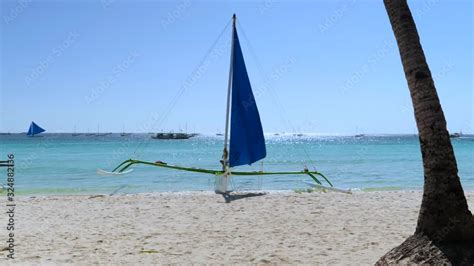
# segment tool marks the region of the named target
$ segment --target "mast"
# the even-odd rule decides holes
[[[221,162],[222,163],[223,175],[216,175],[215,180],[215,192],[219,194],[224,194],[228,193],[228,185],[230,176],[229,169],[229,153],[228,151],[229,133],[230,111],[231,101],[232,84],[233,74],[234,52],[234,39],[236,28],[236,16],[237,15],[233,14],[232,21],[232,30],[231,51],[230,66],[229,71],[227,96],[226,117],[224,145],[223,154]]]
[[[231,100],[232,80],[233,72],[234,50],[234,39],[236,23],[236,16],[237,15],[233,14],[232,21],[232,29],[231,52],[230,65],[229,72],[228,85],[227,100],[226,113],[225,136],[224,140],[223,161],[223,170],[225,171],[228,165],[228,146],[229,132],[230,110]]]

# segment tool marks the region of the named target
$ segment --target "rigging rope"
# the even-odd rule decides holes
[[[286,126],[290,128],[292,132],[296,131],[290,120],[286,119],[287,115],[286,114],[286,110],[283,105],[279,99],[278,94],[272,86],[268,86],[270,94],[272,98],[273,102],[276,106],[280,116],[280,118]],[[237,23],[244,37],[246,44],[249,49],[254,61],[255,61],[260,77],[264,84],[265,80],[264,77],[266,77],[265,72],[253,49],[253,48],[242,26],[238,20]],[[303,144],[303,151],[306,157],[305,163],[309,164],[316,170],[315,164],[315,160],[313,160]],[[304,168],[307,164],[303,164]]]
[[[159,120],[152,124],[151,129],[155,129],[157,125],[161,125],[165,121],[188,87],[183,84],[180,89],[170,102],[165,110],[164,114],[161,115]],[[194,69],[191,74],[192,75],[196,74],[199,69],[205,62],[209,56],[215,48],[217,44],[229,26],[232,20],[229,20],[225,27],[220,33],[217,38],[208,50],[203,58],[200,62]],[[148,142],[152,139],[150,138],[146,138],[138,144],[133,153],[133,155],[139,157],[137,153],[138,150],[143,148],[144,150],[148,146]]]

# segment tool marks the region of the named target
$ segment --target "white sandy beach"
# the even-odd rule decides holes
[[[153,263],[265,263],[288,264],[373,264],[378,258],[401,242],[414,231],[422,192],[361,192],[350,195],[335,193],[271,193],[264,196],[252,197],[225,203],[223,197],[209,192],[173,193],[94,197],[86,196],[63,196],[59,197],[18,198],[15,220],[15,263],[71,263],[78,264],[105,263],[122,264]],[[469,192],[468,197],[471,208],[474,204],[474,194]],[[7,251],[3,250],[0,257],[4,264]],[[0,237],[6,239],[8,233],[4,228]],[[0,205],[5,207],[5,199],[1,199]],[[6,214],[2,220],[6,224]]]

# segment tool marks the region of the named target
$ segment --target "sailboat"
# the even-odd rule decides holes
[[[462,135],[462,132],[456,132],[452,134],[450,134],[450,138],[458,138],[462,137],[463,133]]]
[[[27,133],[27,136],[32,137],[45,131],[47,131],[36,124],[36,123],[32,121],[30,125],[29,129]]]
[[[123,126],[123,130],[121,134],[119,135],[122,136],[122,137],[131,135],[131,133],[126,133],[125,130],[125,126]]]
[[[105,136],[113,134],[110,132],[104,133],[100,133],[100,125],[98,125],[97,130],[97,134],[94,135],[96,136],[100,136],[98,137]]]
[[[358,126],[356,126],[356,131],[355,129],[356,133],[354,136],[356,138],[360,138],[365,137],[365,134],[359,134],[358,131]]]
[[[232,20],[232,30],[231,55],[227,91],[227,99],[223,155],[220,161],[221,165],[221,170],[214,170],[170,165],[161,161],[152,162],[132,159],[127,160],[123,162],[110,172],[100,169],[97,170],[98,174],[107,175],[121,175],[130,171],[130,167],[135,164],[140,164],[185,171],[215,175],[215,192],[219,194],[226,194],[230,192],[229,184],[231,176],[290,175],[307,175],[311,177],[318,186],[323,186],[322,182],[316,176],[323,178],[331,188],[332,184],[322,173],[315,171],[310,171],[306,168],[301,171],[273,172],[255,171],[251,172],[233,171],[234,167],[245,165],[250,165],[266,157],[267,155],[263,130],[258,110],[251,86],[239,40],[236,27],[236,17],[234,13]]]
[[[84,134],[81,133],[77,133],[76,130],[76,126],[74,126],[74,133],[73,131],[72,136],[80,136]]]

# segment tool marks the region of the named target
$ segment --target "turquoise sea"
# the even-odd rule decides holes
[[[154,161],[160,160],[172,164],[204,168],[219,169],[224,137],[212,135],[201,135],[188,140],[152,140],[149,134],[133,134],[126,136],[115,134],[103,136],[73,136],[69,134],[44,134],[40,137],[27,137],[23,134],[0,135],[0,158],[6,159],[7,154],[11,153],[15,155],[15,179],[16,193],[22,195],[91,194],[103,193],[112,194],[139,193],[144,192],[213,190],[214,176],[170,170],[147,166],[135,166],[132,173],[122,176],[100,176],[95,173],[97,168],[111,170],[124,159],[133,158]],[[350,136],[321,136],[306,134],[302,136],[268,134],[266,138],[267,144],[267,157],[263,161],[247,167],[239,167],[239,170],[263,170],[268,171],[289,170],[300,171],[307,167],[325,173],[337,187],[365,190],[388,190],[421,189],[423,184],[422,165],[418,137],[414,135],[396,135],[368,136],[357,138]],[[302,176],[267,176],[262,178],[258,177],[234,177],[234,189],[239,190],[251,189],[276,190],[294,190],[308,187],[301,181],[309,178]],[[452,140],[463,185],[466,190],[474,190],[474,136],[466,136]],[[6,170],[0,169],[0,183],[6,183]]]

